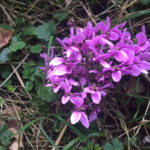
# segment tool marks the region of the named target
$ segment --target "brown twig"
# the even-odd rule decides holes
[[[58,146],[67,128],[67,125],[65,125],[57,139],[55,143],[56,146]],[[55,150],[55,147],[53,147],[52,150]]]
[[[12,25],[15,27],[16,27],[16,24],[15,23],[8,13],[5,8],[1,3],[0,6],[3,11]]]
[[[4,82],[3,80],[3,82],[0,86],[0,88],[10,79],[15,72],[24,62],[28,57],[29,55],[28,53],[24,58],[15,69],[6,79]]]
[[[12,63],[11,66],[13,69],[14,72],[15,70],[15,73],[22,87],[25,88],[25,85],[22,80],[18,72]],[[32,98],[32,97],[27,90],[25,90],[28,95],[31,100]]]
[[[96,21],[95,20],[92,16],[92,14],[85,6],[81,1],[80,3],[81,5],[88,15],[89,17],[96,26]]]
[[[143,117],[141,121],[142,122],[144,122],[146,116],[148,112],[150,105],[150,99],[148,103],[148,104]],[[139,132],[143,124],[140,124],[136,132],[133,137],[134,139],[135,137]]]

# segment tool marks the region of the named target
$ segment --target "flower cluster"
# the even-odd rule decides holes
[[[45,67],[42,68],[45,73],[47,67],[48,69],[46,78],[48,82],[45,86],[51,86],[56,94],[60,89],[64,93],[61,100],[62,104],[70,102],[74,105],[74,110],[71,115],[71,123],[75,124],[80,121],[87,128],[89,127],[89,123],[97,118],[97,114],[100,110],[98,106],[102,98],[102,97],[106,96],[108,89],[114,87],[114,82],[119,82],[124,75],[138,76],[142,73],[147,74],[150,69],[150,39],[148,39],[145,33],[145,26],[142,27],[142,32],[139,32],[135,37],[133,42],[131,35],[124,26],[125,26],[125,22],[116,26],[112,28],[110,26],[110,19],[111,18],[107,17],[106,22],[99,22],[94,28],[90,22],[88,22],[86,28],[70,28],[70,37],[67,37],[62,40],[58,38],[57,39],[64,49],[61,57],[57,56],[53,58],[53,53],[49,59],[45,53],[41,55],[45,60]],[[92,110],[90,115],[88,117],[89,110]],[[51,51],[53,52],[53,48]]]

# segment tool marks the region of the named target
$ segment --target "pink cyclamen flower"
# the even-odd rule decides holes
[[[81,121],[81,122],[83,125],[84,126],[87,128],[89,128],[89,122],[86,114],[82,111],[74,111],[71,116],[71,122],[72,124],[76,124],[77,122]]]
[[[91,98],[93,102],[93,103],[98,104],[100,103],[101,97],[101,93],[95,86],[92,86],[84,88],[84,91],[91,94]]]
[[[71,112],[74,107],[74,109],[71,115],[71,123],[74,124],[81,122],[82,125],[87,128],[89,127],[89,122],[94,121],[98,116],[100,108],[100,104],[103,97],[107,95],[107,91],[111,90],[115,86],[114,82],[119,82],[125,75],[138,76],[141,74],[148,74],[150,67],[150,39],[146,35],[145,26],[142,27],[142,31],[136,34],[135,38],[132,38],[131,34],[125,27],[126,22],[124,22],[111,28],[110,18],[106,17],[106,22],[101,21],[95,26],[90,22],[88,22],[86,27],[82,28],[73,26],[70,29],[70,36],[63,39],[56,38],[63,48],[63,52],[57,56],[54,57],[53,47],[49,58],[46,54],[41,54],[41,56],[45,61],[45,67],[40,67],[46,75],[46,82],[45,86],[49,86],[53,88],[54,93],[60,92],[62,95],[61,101],[63,105],[70,103],[74,104],[72,109],[70,106]],[[131,39],[136,39],[136,43],[134,40]],[[93,112],[90,115],[89,112]]]

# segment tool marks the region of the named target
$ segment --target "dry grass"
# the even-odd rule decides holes
[[[0,19],[0,23],[5,23],[10,25],[16,30],[23,30],[17,26],[15,21],[18,16],[22,17],[24,27],[27,21],[32,25],[36,26],[44,23],[51,19],[54,12],[59,9],[67,10],[67,18],[62,22],[57,22],[57,35],[63,37],[68,35],[67,21],[72,20],[76,26],[84,27],[89,20],[94,24],[106,18],[109,15],[113,23],[112,26],[122,21],[127,17],[127,26],[134,36],[144,23],[148,29],[150,26],[150,18],[147,14],[129,19],[136,12],[132,12],[132,8],[136,8],[138,13],[149,8],[146,6],[141,6],[138,0],[133,1],[129,0],[123,1],[115,0],[97,1],[92,7],[92,1],[83,0],[83,1],[74,0],[67,3],[67,0],[63,2],[58,3],[58,0],[53,1],[49,0],[42,1],[40,0],[30,0],[33,2],[27,1],[11,0],[7,1],[3,0],[0,3],[0,11],[1,15]],[[22,65],[32,59],[31,54],[25,49],[18,57],[20,61],[15,61],[3,63],[0,64],[2,66],[9,66],[11,69],[11,74],[4,80],[0,79],[0,94],[3,100],[1,107],[0,114],[1,114],[0,121],[8,123],[8,125],[11,119],[18,121],[21,129],[26,125],[30,124],[28,128],[23,131],[23,144],[25,150],[31,149],[35,150],[39,150],[42,148],[46,150],[50,149],[54,150],[41,130],[39,121],[29,124],[34,120],[41,117],[41,122],[46,132],[60,149],[76,137],[76,135],[73,130],[67,127],[64,123],[57,120],[53,115],[65,111],[67,114],[68,108],[63,108],[59,101],[54,101],[49,104],[50,112],[49,117],[41,115],[37,107],[31,103],[30,99],[34,99],[34,95],[24,89],[25,85],[22,76]],[[104,129],[105,133],[105,137],[92,137],[91,141],[100,144],[102,150],[104,143],[113,137],[117,137],[125,144],[125,149],[132,150],[149,149],[149,145],[144,145],[142,142],[145,136],[150,137],[149,132],[149,109],[150,103],[149,98],[149,83],[150,79],[149,76],[141,76],[140,80],[146,89],[141,93],[131,92],[127,90],[125,94],[124,86],[129,80],[123,79],[116,87],[114,91],[110,91],[107,99],[102,102],[102,112],[101,117],[103,117],[103,123],[97,120],[96,127],[99,131]],[[140,106],[138,114],[136,118],[133,117],[137,111],[136,97],[126,95],[128,94],[134,94],[140,99],[144,100],[144,104]],[[2,86],[10,79],[12,79],[13,85],[17,90],[13,93]],[[80,149],[82,145],[86,145],[86,143],[80,141],[75,144],[76,149]],[[57,126],[55,131],[53,126]],[[149,36],[150,30],[148,30],[148,36]],[[59,99],[60,95],[56,98]],[[67,117],[63,119],[67,120]]]

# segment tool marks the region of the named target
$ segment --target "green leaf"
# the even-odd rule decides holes
[[[10,78],[3,86],[3,87],[7,87],[12,85],[12,80]]]
[[[56,150],[60,150],[59,149],[51,139],[47,134],[44,129],[41,122],[40,123],[40,128],[42,132],[50,144],[54,146]]]
[[[113,140],[112,138],[112,142],[113,144],[114,150],[123,150],[123,145],[118,139],[114,138]]]
[[[104,146],[104,150],[113,150],[113,146],[109,143],[107,142]]]
[[[150,4],[150,0],[140,0],[140,1],[143,5],[147,5]]]
[[[96,3],[98,1],[94,0],[90,0],[89,5],[89,6],[93,7]]]
[[[118,139],[114,138],[113,138],[111,142],[112,143],[111,145],[108,141],[104,146],[104,150],[123,150],[123,145]]]
[[[9,126],[0,124],[0,145],[4,145],[5,146],[10,144],[10,138],[11,138],[13,134],[11,130],[10,132],[8,129],[8,127]]]
[[[21,26],[23,23],[23,18],[20,16],[18,16],[15,21],[15,22],[17,26]]]
[[[66,145],[64,147],[62,150],[70,150],[68,149],[80,140],[80,137],[79,137],[77,138],[76,138],[71,141]]]
[[[40,53],[42,50],[41,46],[43,46],[41,44],[37,44],[37,45],[31,47],[30,52],[33,53]]]
[[[123,21],[135,18],[145,15],[148,15],[150,13],[150,9],[144,9],[146,10],[138,11],[134,13],[129,14],[123,18]]]
[[[2,75],[1,73],[3,79],[6,79],[12,72],[11,73],[10,68],[4,68],[6,69],[2,71]]]
[[[4,48],[0,53],[0,62],[4,62],[9,61],[9,59],[11,52],[9,48]]]
[[[48,41],[50,34],[51,33],[47,32],[45,27],[43,26],[45,25],[41,25],[37,27],[36,30],[36,34],[39,39],[42,39]]]
[[[89,149],[93,149],[94,147],[94,146],[93,142],[89,142],[87,146]]]
[[[25,87],[25,88],[27,91],[31,91],[33,87],[33,82],[29,81],[27,81]]]
[[[58,19],[59,22],[63,21],[66,17],[67,14],[66,11],[62,10],[60,10],[54,13],[53,14],[53,18]]]
[[[0,146],[0,150],[6,150],[6,148],[4,146]]]
[[[16,52],[18,50],[23,49],[26,45],[27,44],[23,41],[18,41],[20,42],[15,42],[10,45],[9,47],[12,52]]]
[[[99,144],[95,144],[94,148],[95,150],[99,150],[100,149],[100,145]]]
[[[27,63],[28,67],[32,67],[37,65],[36,64],[34,61],[30,61]]]
[[[0,132],[1,135],[0,136],[2,136],[1,142],[3,146],[4,144],[5,146],[10,144],[10,137],[14,134],[12,132],[8,130],[9,131],[5,131],[1,133]]]
[[[26,68],[23,72],[23,78],[26,79],[30,79],[33,75],[35,71],[35,68],[31,67],[33,68]]]
[[[57,0],[56,3],[56,5],[60,6],[58,5],[63,4],[64,4],[65,0]]]
[[[56,26],[53,20],[50,20],[50,21],[43,25],[40,25],[37,27],[35,33],[36,31],[36,36],[40,39],[42,39],[48,41],[49,40],[49,36],[52,34],[55,34],[56,32]]]
[[[82,147],[81,150],[88,150],[88,148],[84,147]]]
[[[17,88],[11,85],[9,87],[8,85],[8,90],[12,92],[14,92],[16,89]]]
[[[46,29],[47,32],[49,32],[49,34],[56,34],[56,25],[54,21],[52,20],[51,20],[44,25]],[[49,39],[48,38],[48,40],[49,40]]]
[[[36,66],[36,63],[33,61],[29,61],[28,63],[24,64],[23,65],[24,70],[25,69],[29,69],[34,66]]]
[[[11,40],[11,44],[12,44],[19,41],[20,39],[19,40],[19,35],[14,35]]]
[[[3,101],[2,97],[0,97],[0,107],[2,105]]]
[[[54,100],[55,100],[56,96],[53,92],[51,87],[46,87],[42,85],[41,85],[38,90],[38,94],[37,92],[39,98],[43,100],[43,101],[50,102]]]
[[[36,27],[32,26],[28,26],[30,27],[26,27],[23,32],[24,32],[24,35],[36,35]]]
[[[142,97],[138,95],[134,94],[127,94],[127,96],[134,97],[132,98],[136,99],[136,102],[137,100],[140,105],[144,105],[147,104],[147,99],[145,99]]]
[[[11,26],[8,24],[0,24],[0,27],[5,29],[8,30],[12,30],[12,26]]]

